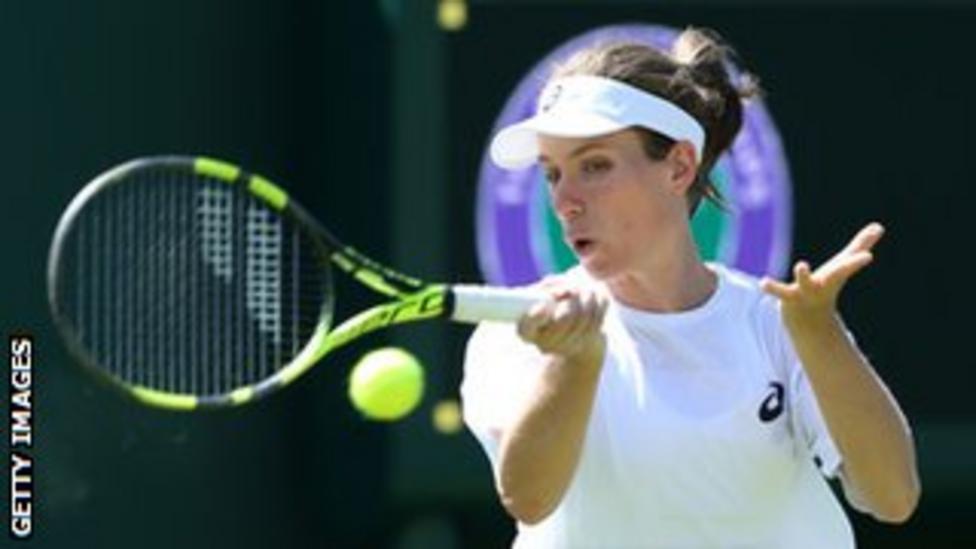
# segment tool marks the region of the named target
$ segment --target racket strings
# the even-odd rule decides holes
[[[58,305],[93,363],[124,382],[174,393],[216,395],[265,379],[291,361],[331,309],[331,297],[327,258],[296,225],[281,217],[236,185],[173,170],[143,172],[96,194],[78,218],[62,250]]]

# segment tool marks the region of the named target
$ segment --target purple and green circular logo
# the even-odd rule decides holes
[[[792,224],[791,182],[779,134],[765,106],[758,99],[746,105],[743,126],[732,147],[717,163],[711,176],[731,207],[726,213],[705,200],[692,220],[693,234],[704,259],[722,263],[757,276],[783,274],[790,252]],[[493,165],[486,149],[482,159],[477,200],[477,244],[480,264],[485,279],[492,284],[515,285],[530,283],[549,273],[560,272],[576,264],[576,257],[563,241],[561,228],[549,201],[541,170],[536,166],[520,170],[505,170]],[[679,33],[675,29],[651,25],[624,25],[599,28],[570,40],[545,57],[522,79],[496,121],[493,132],[534,115],[538,96],[553,65],[579,49],[601,42],[622,40],[639,42],[660,48],[668,48]]]

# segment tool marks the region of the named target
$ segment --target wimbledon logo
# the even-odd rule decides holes
[[[723,212],[710,203],[704,201],[692,221],[693,234],[704,259],[723,263],[754,275],[782,275],[791,247],[791,183],[779,135],[765,106],[756,99],[747,105],[742,130],[730,150],[720,159],[712,173],[713,180],[726,198],[731,211]],[[502,170],[492,163],[486,150],[482,160],[477,201],[477,242],[480,265],[485,279],[492,284],[516,285],[530,283],[549,273],[560,272],[577,263],[573,253],[563,242],[561,228],[549,203],[541,171],[536,166],[516,171]],[[678,34],[674,29],[650,25],[626,25],[599,28],[568,41],[543,59],[523,78],[496,121],[493,132],[532,115],[535,111],[537,97],[553,65],[577,50],[595,43],[619,40],[637,41],[660,48],[668,48]]]

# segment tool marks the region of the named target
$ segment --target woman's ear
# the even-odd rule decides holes
[[[667,156],[667,161],[671,167],[670,174],[670,182],[672,190],[679,194],[684,195],[692,185],[697,177],[698,167],[698,161],[696,152],[694,147],[689,141],[678,141],[671,148]]]

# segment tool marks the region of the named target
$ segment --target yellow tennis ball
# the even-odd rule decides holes
[[[369,419],[381,421],[394,421],[402,418],[411,412],[420,402],[424,387],[424,373],[422,367],[416,357],[401,348],[387,347],[370,352],[363,356],[353,368],[349,378],[348,395],[355,407]]]

